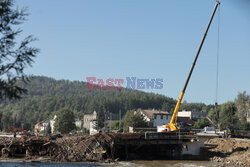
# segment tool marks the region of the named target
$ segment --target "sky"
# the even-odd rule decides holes
[[[23,37],[32,34],[38,39],[32,45],[41,50],[32,67],[26,69],[26,74],[41,75],[61,79],[86,81],[86,77],[94,77],[104,80],[110,78],[126,80],[126,77],[135,77],[139,79],[163,79],[163,89],[143,89],[143,91],[160,94],[177,99],[182,89],[203,35],[215,5],[215,0],[143,0],[52,0],[16,0],[16,4],[20,7],[28,6],[29,18],[21,27],[23,31]],[[221,5],[214,18],[183,99],[189,102],[203,102],[210,105],[215,102],[217,50],[218,36],[218,19],[220,15],[219,42],[219,74],[218,103],[223,103],[235,99],[238,93],[244,91],[250,92],[250,0],[221,0]]]

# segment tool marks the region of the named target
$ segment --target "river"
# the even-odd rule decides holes
[[[37,162],[25,162],[19,161],[21,162],[1,161],[0,163],[0,167],[103,167],[101,166],[110,167],[214,167],[219,165],[217,164],[206,161],[175,161],[169,160],[167,161],[123,161],[116,163],[106,164],[108,163],[102,164],[104,163],[57,163]]]

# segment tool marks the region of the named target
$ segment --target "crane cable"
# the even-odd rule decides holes
[[[216,93],[215,102],[218,102],[218,85],[219,69],[219,62],[220,46],[220,7],[219,5],[218,12],[218,25],[217,29],[218,27],[217,32],[218,30],[217,35],[217,60],[216,64],[217,62],[216,67]]]
[[[215,108],[216,116],[217,122],[219,117],[218,108],[218,88],[219,72],[219,63],[220,47],[220,7],[219,5],[218,12],[218,20],[217,35],[217,49],[216,64],[216,83],[215,98]]]

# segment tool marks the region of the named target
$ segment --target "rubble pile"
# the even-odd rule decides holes
[[[52,161],[69,162],[94,161],[102,162],[107,161],[109,162],[118,160],[114,156],[114,145],[115,141],[132,139],[139,138],[142,136],[140,133],[136,134],[123,133],[122,135],[118,133],[98,133],[94,135],[81,134],[83,135],[48,136],[42,137],[36,137],[8,138],[0,138],[1,157],[7,158],[8,157],[17,157],[22,156],[27,159],[32,160],[43,157],[44,159]]]

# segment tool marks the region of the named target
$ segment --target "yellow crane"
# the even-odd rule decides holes
[[[197,52],[191,68],[185,83],[183,90],[181,92],[174,110],[172,117],[170,121],[171,122],[167,124],[156,128],[158,132],[173,131],[178,131],[179,129],[179,127],[177,125],[177,114],[182,100],[186,89],[193,71],[195,65],[202,47],[208,32],[209,28],[214,17],[215,13],[217,9],[220,4],[220,2],[218,1],[216,1],[216,4],[213,11],[212,15],[210,19],[207,27],[201,42]]]

